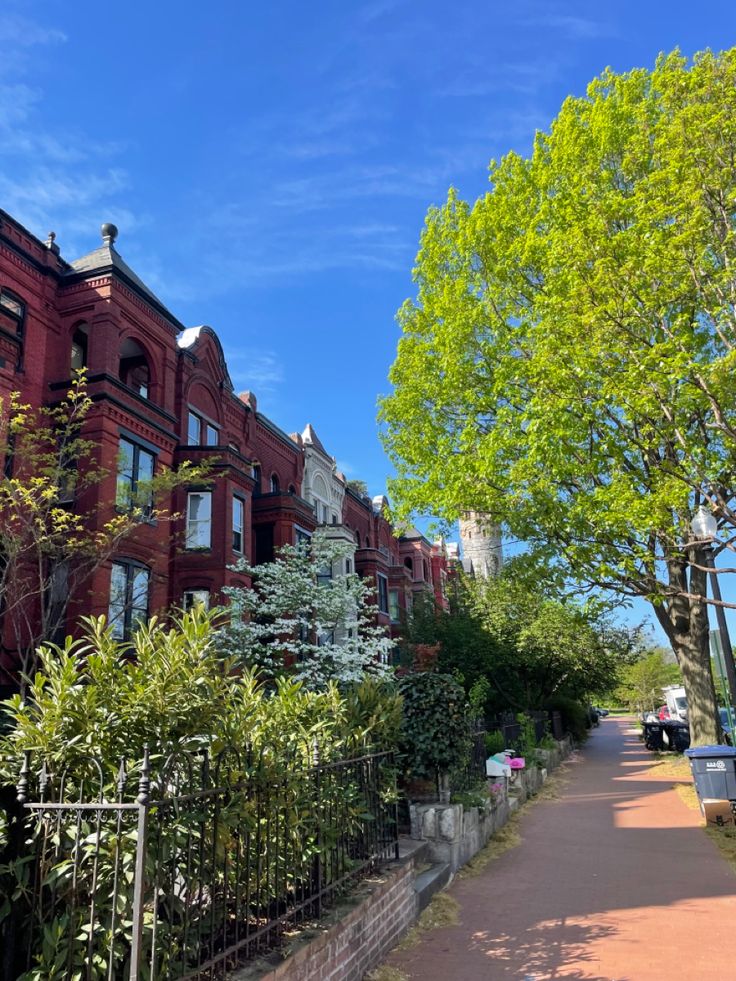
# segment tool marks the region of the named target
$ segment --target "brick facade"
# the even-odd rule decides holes
[[[146,572],[149,613],[181,605],[187,592],[205,593],[218,602],[222,587],[245,580],[228,568],[241,554],[254,563],[270,560],[278,548],[314,531],[318,521],[313,502],[301,497],[305,471],[305,444],[300,435],[288,436],[259,411],[254,393],[235,394],[219,339],[211,327],[185,328],[125,263],[115,246],[116,228],[103,225],[103,245],[72,264],[63,260],[52,236],[44,244],[0,210],[0,398],[18,390],[23,401],[39,407],[62,398],[71,383],[73,365],[84,363],[93,405],[83,433],[95,446],[96,462],[108,476],[90,491],[85,506],[100,525],[114,513],[122,441],[155,459],[155,468],[176,466],[186,460],[209,463],[215,477],[200,486],[177,489],[162,506],[182,516],[178,521],[143,522],[113,561]],[[416,541],[395,538],[382,497],[372,501],[348,490],[340,498],[339,522],[356,543],[355,571],[374,580],[382,608],[380,621],[395,630],[409,608],[415,584],[404,559],[417,551]],[[110,564],[98,569],[82,595],[74,597],[69,612],[70,624],[80,613],[107,614],[110,609],[112,568]],[[0,652],[0,686],[12,683],[15,662],[12,641],[5,631]],[[427,542],[419,547],[437,581],[441,563]],[[190,537],[196,524],[198,539]]]

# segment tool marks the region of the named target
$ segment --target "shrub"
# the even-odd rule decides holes
[[[491,731],[486,734],[485,741],[487,754],[490,756],[503,752],[506,748],[505,743],[505,739],[501,731]]]
[[[548,701],[546,708],[552,711],[560,711],[564,727],[573,737],[578,742],[584,742],[588,735],[588,728],[587,721],[588,715],[586,707],[573,698],[561,695],[557,695]]]
[[[403,721],[401,737],[401,749],[404,756],[407,772],[412,776],[430,778],[467,764],[470,750],[470,723],[464,689],[453,676],[429,671],[405,675],[398,684],[403,700]]]

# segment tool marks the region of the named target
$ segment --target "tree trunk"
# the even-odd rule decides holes
[[[700,600],[693,599],[683,594],[705,595],[707,573],[691,567],[689,586],[687,580],[688,563],[679,557],[668,561],[669,583],[677,588],[678,592],[667,606],[655,606],[656,615],[667,634],[681,670],[688,703],[688,719],[692,746],[717,745],[721,739],[720,723],[710,661],[708,611],[707,604]],[[703,557],[699,555],[695,558],[699,565],[706,566]]]

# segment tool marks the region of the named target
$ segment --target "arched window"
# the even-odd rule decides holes
[[[274,473],[271,475],[270,482],[270,489],[272,493],[278,494],[280,491],[280,485],[278,475]]]
[[[87,365],[88,350],[88,329],[86,324],[78,324],[72,336],[70,363],[71,371],[77,371],[83,368]]]
[[[365,539],[365,548],[370,548],[370,540],[369,536],[366,536]]]
[[[358,529],[356,529],[355,532],[356,543],[358,547],[360,547],[361,541],[360,537],[360,533]]]
[[[296,495],[296,489],[294,485],[289,483],[288,492],[291,495]]]
[[[140,345],[134,339],[128,338],[123,341],[120,349],[119,378],[127,387],[143,398],[149,399],[150,373],[146,357]]]
[[[252,466],[252,476],[255,482],[254,493],[256,495],[260,495],[262,491],[262,473],[260,464],[254,463]]]

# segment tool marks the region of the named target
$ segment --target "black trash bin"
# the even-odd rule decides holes
[[[689,760],[699,799],[736,800],[736,747],[718,745],[686,749],[685,754]]]
[[[644,732],[644,740],[646,748],[650,750],[664,750],[663,727],[660,722],[645,722],[643,726]]]
[[[690,735],[688,723],[672,720],[664,723],[665,728],[670,748],[678,752],[683,752],[690,747]]]

